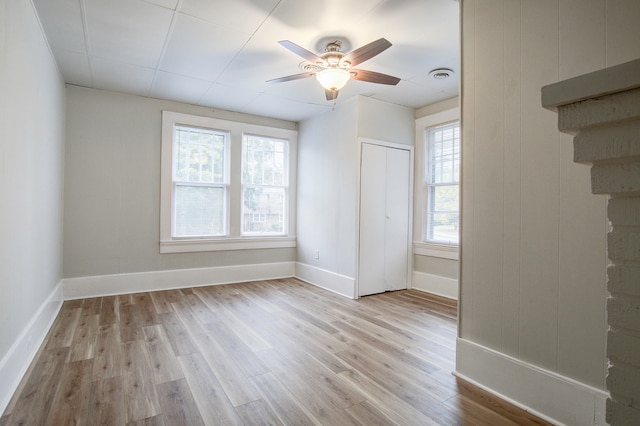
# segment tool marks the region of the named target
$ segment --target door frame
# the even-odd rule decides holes
[[[354,293],[353,298],[356,299],[360,298],[359,291],[360,269],[360,228],[361,206],[361,190],[362,148],[363,144],[367,144],[376,145],[388,148],[399,149],[409,151],[409,204],[407,250],[408,257],[407,268],[407,289],[412,288],[413,268],[413,218],[414,212],[413,208],[414,200],[414,180],[415,176],[414,171],[414,146],[379,140],[359,137],[357,145],[358,152],[357,156],[358,160],[357,184],[356,203],[356,245],[355,249],[356,253],[356,267]]]

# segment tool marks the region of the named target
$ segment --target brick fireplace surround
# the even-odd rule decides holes
[[[607,423],[614,425],[638,425],[640,421],[640,59],[549,85],[542,89],[542,106],[558,112],[558,130],[574,135],[574,162],[591,164],[591,186],[593,194],[609,194],[607,213],[612,226],[607,238],[608,267],[607,338],[608,373],[606,383],[610,395],[606,407]]]

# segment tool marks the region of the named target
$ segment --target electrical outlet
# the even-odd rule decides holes
[[[317,248],[314,252],[314,259],[319,259],[319,251]]]

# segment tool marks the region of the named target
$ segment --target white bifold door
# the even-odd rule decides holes
[[[358,273],[358,292],[360,296],[408,288],[410,238],[411,150],[368,143],[363,143],[361,156],[359,254]]]

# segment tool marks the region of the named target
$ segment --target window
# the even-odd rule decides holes
[[[424,229],[424,241],[443,244],[459,244],[459,186],[460,164],[460,132],[459,121],[426,128],[425,135],[426,140],[425,147],[425,199],[426,204],[423,231]]]
[[[285,231],[285,220],[287,207],[288,157],[288,142],[284,140],[252,135],[244,135],[242,161],[242,235],[283,235]]]
[[[261,122],[275,123],[275,127],[162,111],[162,126],[160,216],[160,253],[295,247],[295,214],[295,183],[290,182],[290,176],[295,176],[297,133],[294,123],[263,118]],[[290,195],[289,187],[294,189]]]
[[[266,222],[266,214],[257,213],[253,213],[251,216],[251,222],[258,223]]]
[[[228,134],[224,132],[183,126],[174,126],[173,169],[172,237],[218,237],[227,235],[227,212],[229,179],[228,166],[229,161]]]

